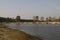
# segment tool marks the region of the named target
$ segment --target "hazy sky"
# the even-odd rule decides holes
[[[18,15],[22,17],[20,18],[32,18],[34,16],[42,16],[46,17],[50,16],[54,17],[55,16],[60,16],[60,0],[0,0],[0,16],[5,17],[16,17]]]

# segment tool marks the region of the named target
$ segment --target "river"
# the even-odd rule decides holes
[[[44,40],[60,40],[60,25],[58,24],[4,24],[10,28],[17,29],[29,34],[32,35],[42,38]]]

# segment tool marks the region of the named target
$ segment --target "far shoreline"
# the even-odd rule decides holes
[[[0,24],[8,24],[12,23],[17,24],[60,24],[60,22],[33,22],[35,23],[31,22],[0,22]]]

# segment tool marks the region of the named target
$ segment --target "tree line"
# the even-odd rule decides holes
[[[0,17],[0,22],[15,22],[15,19],[11,18],[7,17],[9,18]]]
[[[21,17],[20,16],[16,16],[16,18],[11,18],[7,17],[7,18],[4,17],[0,17],[0,22],[21,22],[19,21],[24,22],[24,21],[28,22],[32,22],[36,20],[36,21],[43,22],[60,22],[60,16],[59,18],[53,17],[47,17],[47,18],[36,16],[31,19],[33,20],[28,19],[30,20],[25,19],[21,19]],[[40,19],[39,20],[39,18],[40,18]]]
[[[33,16],[33,20],[35,21],[36,20],[40,22],[60,22],[60,17],[48,17],[44,18],[43,16],[41,17],[37,16]]]

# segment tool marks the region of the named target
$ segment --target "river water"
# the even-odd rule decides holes
[[[42,38],[44,40],[60,40],[60,25],[58,24],[4,24],[10,28],[17,29],[29,34],[32,35]]]

